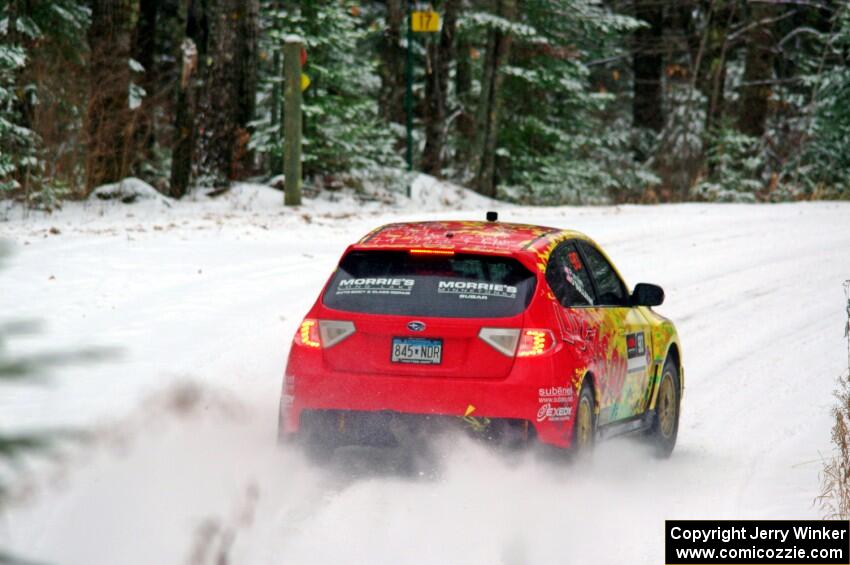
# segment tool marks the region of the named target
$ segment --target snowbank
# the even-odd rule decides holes
[[[118,200],[125,204],[130,204],[142,200],[157,200],[163,203],[168,203],[168,199],[150,185],[139,179],[133,177],[129,177],[117,183],[104,185],[93,190],[91,197],[103,200]]]
[[[97,188],[89,200],[82,202],[64,202],[62,208],[51,213],[29,210],[10,202],[0,202],[0,238],[4,232],[9,236],[24,235],[44,237],[57,230],[65,234],[92,233],[130,234],[134,238],[151,231],[198,230],[220,230],[224,225],[237,220],[251,230],[287,229],[315,222],[332,222],[349,218],[403,213],[476,211],[473,217],[483,219],[483,209],[505,209],[511,206],[483,197],[468,189],[424,175],[418,175],[412,182],[410,198],[403,190],[390,190],[376,183],[364,183],[360,191],[349,188],[333,191],[323,191],[314,197],[305,196],[298,207],[284,207],[279,176],[271,180],[272,186],[255,183],[235,183],[226,191],[197,190],[181,200],[167,198],[139,179],[132,178]]]
[[[454,184],[439,180],[427,175],[419,175],[411,185],[411,201],[416,210],[427,211],[478,209],[498,209],[508,205],[483,196],[471,190]]]

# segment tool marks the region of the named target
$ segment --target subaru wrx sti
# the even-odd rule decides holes
[[[581,452],[598,439],[627,432],[640,432],[649,437],[660,455],[670,455],[676,443],[684,377],[679,340],[673,323],[652,310],[665,298],[661,287],[641,283],[630,290],[601,247],[577,231],[498,222],[439,221],[391,224],[379,227],[348,248],[316,301],[296,331],[285,370],[279,425],[280,437],[315,436],[333,446],[349,443],[391,443],[400,440],[400,430],[417,430],[436,422],[455,421],[487,437],[540,442]]]

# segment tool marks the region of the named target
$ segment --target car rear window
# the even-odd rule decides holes
[[[419,316],[467,317],[505,317],[519,314],[528,306],[535,288],[535,275],[513,258],[466,254],[447,255],[411,254],[405,251],[356,251],[344,256],[323,297],[323,304],[332,309],[355,312]]]

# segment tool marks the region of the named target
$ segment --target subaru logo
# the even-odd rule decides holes
[[[419,332],[423,331],[426,327],[425,323],[420,321],[412,321],[407,324],[408,329],[412,331]]]

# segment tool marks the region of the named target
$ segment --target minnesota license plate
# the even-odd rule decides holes
[[[393,337],[392,344],[391,361],[395,363],[428,364],[440,364],[442,356],[442,339]]]

